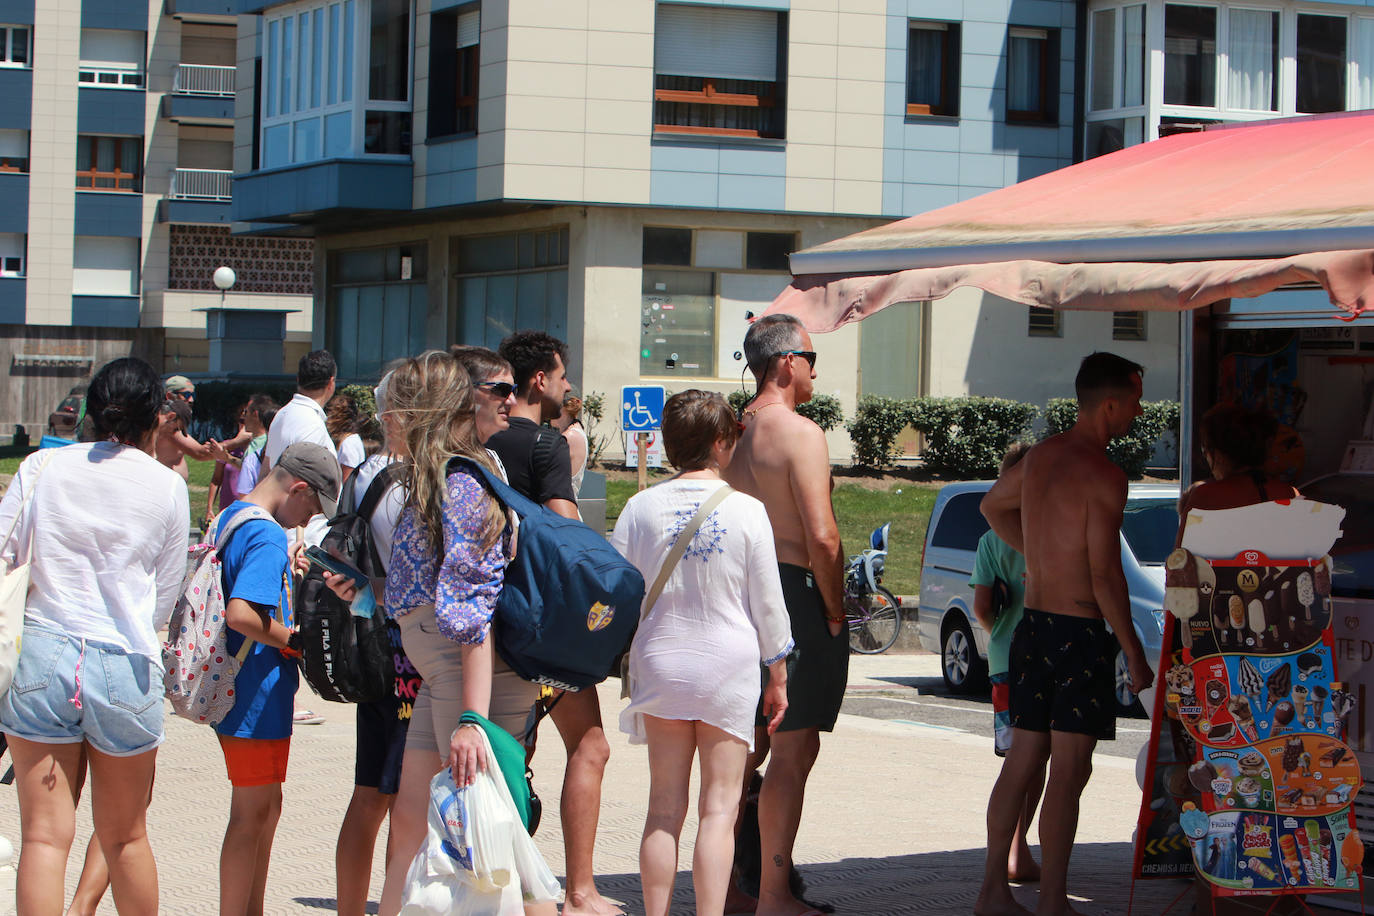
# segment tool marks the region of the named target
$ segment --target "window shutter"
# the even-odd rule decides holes
[[[778,16],[775,11],[659,4],[657,8],[655,36],[655,73],[661,75],[705,77],[773,82],[777,81],[778,46]]]
[[[27,132],[20,130],[0,130],[0,158],[19,159],[28,158],[29,153]]]
[[[457,38],[456,47],[462,48],[475,46],[479,44],[480,28],[480,10],[472,10],[461,13],[457,18]]]
[[[144,65],[144,51],[145,33],[140,31],[96,29],[82,29],[80,40],[80,61],[82,65],[113,69],[129,69],[142,70]]]

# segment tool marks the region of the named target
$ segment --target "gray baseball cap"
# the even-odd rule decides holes
[[[336,453],[315,443],[307,442],[297,442],[287,447],[274,466],[308,484],[318,496],[325,515],[331,517],[336,513],[341,484],[341,474]]]

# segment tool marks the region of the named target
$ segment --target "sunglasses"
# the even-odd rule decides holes
[[[475,387],[480,388],[488,392],[502,400],[509,398],[515,391],[516,387],[513,383],[496,381],[483,381],[485,382],[476,383]]]
[[[806,360],[810,368],[814,369],[817,358],[817,351],[793,350],[786,350],[773,354],[773,357],[789,357],[794,355],[800,356]]]

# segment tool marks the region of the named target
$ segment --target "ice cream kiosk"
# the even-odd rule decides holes
[[[1210,406],[1229,401],[1268,408],[1282,425],[1268,464],[1309,498],[1298,510],[1271,503],[1252,524],[1190,528],[1165,577],[1183,612],[1170,616],[1151,705],[1156,735],[1166,712],[1183,740],[1153,740],[1141,768],[1144,795],[1133,878],[1205,876],[1218,896],[1328,892],[1322,904],[1359,907],[1365,843],[1374,841],[1374,168],[1374,112],[1217,126],[1128,148],[969,200],[792,255],[793,282],[767,311],[797,315],[814,335],[857,321],[893,304],[938,300],[971,286],[1015,304],[1067,309],[1172,311],[1180,315],[1180,476],[1185,485],[1209,472],[1195,445],[1199,419]]]
[[[1196,446],[1198,420],[1213,403],[1238,402],[1267,408],[1281,423],[1266,470],[1292,481],[1307,499],[1342,507],[1341,532],[1329,552],[1330,650],[1338,688],[1315,684],[1300,695],[1310,708],[1319,698],[1329,706],[1333,693],[1350,705],[1344,742],[1357,760],[1364,784],[1353,798],[1354,821],[1363,843],[1374,843],[1374,320],[1347,320],[1333,311],[1324,289],[1288,289],[1202,308],[1187,316],[1184,336],[1184,419],[1181,475],[1187,481],[1207,472]]]

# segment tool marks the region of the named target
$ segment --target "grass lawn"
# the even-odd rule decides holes
[[[927,524],[939,484],[909,483],[894,489],[874,489],[846,481],[835,488],[833,501],[847,557],[866,548],[870,531],[890,521],[889,555],[883,584],[896,594],[915,595],[919,588],[921,554]],[[607,483],[607,525],[613,526],[625,503],[637,490],[635,481],[609,479]]]

